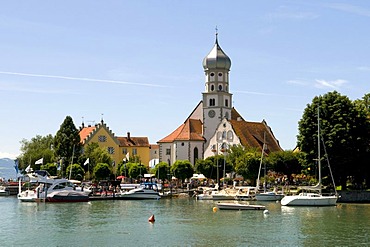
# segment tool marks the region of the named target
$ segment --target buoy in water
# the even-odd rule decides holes
[[[213,207],[213,212],[217,212],[217,207]]]
[[[150,222],[154,223],[155,222],[155,218],[154,215],[151,215],[148,220]]]
[[[267,209],[263,211],[263,215],[264,213],[265,215],[270,213],[269,212]]]

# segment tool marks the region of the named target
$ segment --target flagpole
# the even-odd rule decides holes
[[[72,156],[71,165],[70,169],[69,180],[71,179],[72,170],[73,162],[75,147],[75,145],[73,145],[73,149]]]

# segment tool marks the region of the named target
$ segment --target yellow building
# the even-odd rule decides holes
[[[83,122],[80,128],[80,139],[83,147],[91,143],[98,143],[99,147],[106,149],[111,156],[114,163],[114,165],[119,163],[125,159],[129,158],[130,161],[139,163],[143,164],[147,167],[149,167],[150,155],[150,145],[147,137],[131,137],[129,131],[126,137],[119,137],[115,136],[113,132],[107,126],[102,119],[101,123],[90,126],[85,127]]]

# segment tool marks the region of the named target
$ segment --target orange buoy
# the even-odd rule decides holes
[[[150,222],[155,222],[155,218],[154,215],[151,215],[148,220]]]

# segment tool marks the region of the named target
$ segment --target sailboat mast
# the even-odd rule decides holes
[[[320,116],[319,105],[318,107],[318,115],[317,119],[318,123],[318,139],[317,137],[318,145],[318,168],[319,184],[318,182],[319,188],[319,193],[321,194],[322,190],[321,192],[321,182],[322,184],[321,177],[321,161],[320,144]]]

